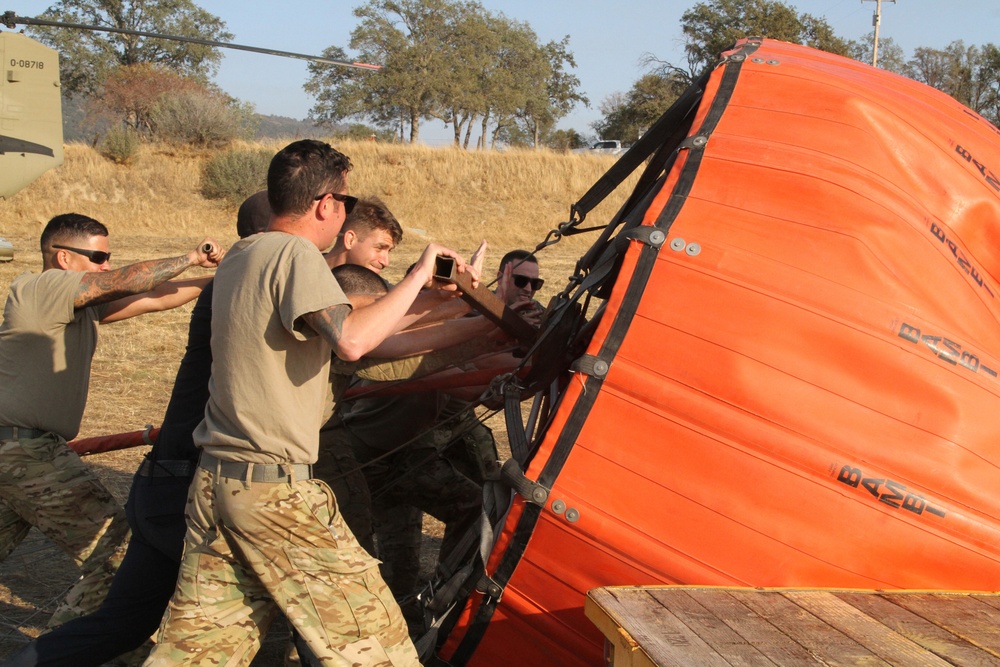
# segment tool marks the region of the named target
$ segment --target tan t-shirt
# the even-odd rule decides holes
[[[331,347],[299,318],[306,314],[349,302],[332,275],[321,253],[312,243],[300,237],[278,232],[269,232],[244,239],[231,248],[215,274],[212,307],[212,373],[205,419],[194,432],[194,443],[219,459],[267,463],[314,463],[317,457],[319,432],[329,376]]]
[[[75,310],[73,303],[84,273],[52,269],[37,274],[22,274],[13,280],[4,310],[4,318],[0,328],[0,425],[34,428],[55,432],[70,441],[78,434],[87,398],[92,358],[97,345],[99,320],[105,311],[104,305]]]

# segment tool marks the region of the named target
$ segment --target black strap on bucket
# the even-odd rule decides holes
[[[486,592],[472,618],[465,634],[448,663],[454,667],[463,667],[473,655],[486,631],[503,591],[524,554],[544,506],[527,501],[502,557],[489,581],[497,590]],[[573,407],[536,482],[546,489],[550,489],[564,466],[603,385],[603,375],[589,375],[584,381],[584,388]],[[659,251],[660,245],[644,244],[619,310],[597,357],[611,363],[627,333],[640,302]],[[616,163],[574,207],[574,211],[584,216],[631,173],[623,171],[630,165],[632,170],[656,149],[654,142],[644,140],[655,130],[651,129],[649,133]],[[698,135],[707,138],[714,131],[733,94],[743,63],[760,45],[760,40],[747,40],[742,49],[724,59],[725,72]],[[683,207],[701,164],[706,142],[692,143],[691,150],[666,204],[654,226],[666,234]],[[675,123],[694,108],[702,95],[699,87],[695,101],[682,96],[686,108],[683,114],[673,106],[654,126],[661,142],[671,134],[665,121],[668,117]],[[647,169],[642,178],[655,180],[660,175]],[[665,163],[668,156],[656,155]],[[706,80],[707,72],[698,83]],[[645,191],[637,187],[636,193]]]

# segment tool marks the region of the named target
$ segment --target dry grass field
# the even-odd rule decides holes
[[[613,163],[613,157],[565,155],[544,151],[469,153],[457,150],[356,142],[337,145],[355,164],[348,180],[351,194],[380,196],[403,224],[404,237],[385,276],[396,281],[429,241],[440,242],[468,256],[483,238],[491,244],[484,275],[493,276],[501,254],[515,247],[534,248],[550,231],[568,219],[570,207]],[[0,200],[0,235],[15,244],[15,260],[0,264],[0,293],[5,295],[10,281],[21,272],[41,270],[38,235],[53,215],[75,210],[103,221],[111,230],[112,266],[184,253],[206,235],[214,236],[227,246],[235,240],[235,208],[199,195],[200,169],[210,155],[145,147],[134,165],[124,167],[110,163],[86,145],[68,145],[65,163],[8,200]],[[80,437],[129,432],[160,423],[186,337],[189,307],[103,327],[93,368],[89,399]],[[75,576],[71,562],[35,531],[0,567],[0,658],[9,654],[43,629],[46,619]],[[543,303],[564,287],[579,256],[591,245],[594,233],[564,239],[538,253],[542,276],[548,280],[538,299]],[[116,495],[124,501],[132,474],[147,448],[143,447],[91,456],[88,460]],[[587,226],[603,223],[612,216],[629,192],[627,182],[588,217]],[[254,665],[280,664],[273,649],[261,653]],[[491,426],[503,438],[502,421],[495,419]],[[430,535],[438,531],[431,522],[425,525]],[[283,647],[280,636],[269,644]],[[280,150],[281,142],[264,147]]]

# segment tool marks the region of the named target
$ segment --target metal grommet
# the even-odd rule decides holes
[[[745,55],[741,54],[737,54],[732,56],[728,59],[734,62],[741,62],[745,59]]]
[[[556,499],[551,506],[552,511],[556,514],[561,514],[566,511],[566,506],[564,501]]]
[[[606,361],[602,360],[598,360],[594,362],[592,371],[594,377],[603,378],[607,373],[609,369],[609,365]]]
[[[649,233],[649,241],[651,245],[655,247],[659,247],[664,241],[666,237],[665,233],[660,230],[655,230]]]
[[[578,510],[574,508],[570,508],[566,510],[565,515],[566,520],[572,523],[578,521],[580,517],[580,514]]]
[[[683,239],[679,238],[674,238],[670,243],[670,248],[675,251],[680,251],[684,249],[686,245],[686,243]]]
[[[698,255],[701,251],[700,244],[692,242],[686,246],[686,254],[690,256],[694,256]]]
[[[779,60],[772,59],[765,62],[769,65],[775,66],[780,64]]]
[[[693,147],[702,147],[707,144],[708,138],[704,136],[695,136],[691,142]]]
[[[764,59],[759,57],[756,57],[752,59],[752,62],[760,64],[760,63],[764,63],[766,61]]]

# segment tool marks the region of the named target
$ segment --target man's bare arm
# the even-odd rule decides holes
[[[204,239],[197,249],[178,257],[138,262],[115,270],[104,272],[92,272],[84,274],[74,300],[74,307],[78,309],[110,302],[125,297],[147,292],[194,266],[215,267],[226,253],[219,244],[210,239]]]
[[[169,280],[146,292],[121,298],[109,303],[105,308],[104,315],[100,320],[102,324],[106,324],[123,320],[143,314],[168,310],[185,304],[197,298],[208,283],[212,280],[212,276],[201,276],[203,277],[178,280]]]
[[[425,250],[415,268],[386,295],[369,305],[353,310],[344,305],[332,306],[323,310],[303,315],[302,319],[328,342],[337,356],[346,361],[358,360],[399,329],[400,322],[423,286],[432,282],[435,258],[440,255],[454,257],[459,272],[464,270],[464,263],[453,251],[432,243]]]
[[[496,331],[496,326],[484,317],[478,316],[434,322],[425,326],[408,329],[397,333],[387,338],[372,351],[373,356],[392,358],[423,354],[451,347],[478,337],[482,337]]]

